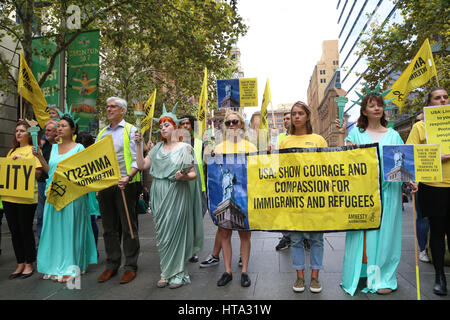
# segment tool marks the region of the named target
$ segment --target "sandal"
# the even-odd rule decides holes
[[[157,283],[157,287],[159,288],[163,288],[167,286],[168,286],[168,284],[167,280],[163,279],[159,280]]]
[[[382,295],[387,295],[392,293],[393,291],[393,290],[389,288],[384,288],[386,289],[379,289],[377,290],[377,294]]]
[[[58,279],[58,282],[62,283],[66,283],[71,281],[76,278],[72,277],[74,276],[70,276],[67,275],[63,276],[64,277]]]

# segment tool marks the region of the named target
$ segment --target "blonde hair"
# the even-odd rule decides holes
[[[242,124],[242,129],[244,133],[244,138],[247,138],[247,128],[245,120],[242,115],[242,114],[236,111],[232,110],[227,110],[227,111],[224,118],[224,122],[228,120],[226,119],[231,115],[236,115],[239,119]],[[226,126],[224,126],[224,132],[226,132],[228,130]]]

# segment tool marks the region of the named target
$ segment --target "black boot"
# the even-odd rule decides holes
[[[435,276],[435,283],[433,288],[433,292],[438,295],[443,295],[443,296],[447,295],[447,285],[444,271],[440,271],[442,272],[437,272]]]

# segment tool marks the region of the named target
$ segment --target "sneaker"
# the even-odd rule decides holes
[[[430,262],[430,260],[427,253],[426,249],[424,250],[419,252],[419,260],[423,262],[427,262],[426,263]]]
[[[197,255],[195,255],[189,259],[189,262],[194,263],[198,262],[198,260],[199,260]]]
[[[243,258],[239,257],[238,266],[241,267],[242,267],[242,259]]]
[[[206,260],[200,263],[200,267],[208,267],[215,266],[215,265],[219,264],[220,259],[215,257],[211,254],[206,258]]]
[[[304,278],[297,278],[297,279],[293,287],[293,290],[296,292],[303,292],[305,289],[305,282]]]
[[[291,243],[290,238],[283,236],[278,244],[275,249],[278,251],[284,250],[289,248]]]
[[[320,282],[319,279],[315,278],[311,278],[310,289],[311,292],[316,293],[320,293],[322,291],[322,287]]]

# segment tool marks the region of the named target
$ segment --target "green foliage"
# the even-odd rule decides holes
[[[450,23],[448,19],[450,15],[450,6],[448,0],[418,0],[414,1],[404,0],[396,0],[395,3],[400,11],[403,19],[402,23],[395,23],[388,26],[375,21],[371,26],[371,30],[361,42],[359,54],[368,60],[368,71],[362,75],[365,80],[373,88],[379,79],[384,89],[388,89],[393,82],[392,73],[399,73],[404,71],[427,37],[432,45],[440,42],[441,49],[433,54],[439,78],[439,85],[448,89],[450,84],[450,52],[446,51],[450,44]],[[425,85],[409,94],[409,101],[402,107],[402,112],[416,112],[424,106],[426,98],[425,97],[431,87],[437,86],[437,81],[435,77]]]
[[[99,119],[105,119],[104,103],[108,96],[119,96],[127,100],[130,106],[135,102],[147,100],[153,90],[157,89],[157,110],[160,110],[163,102],[170,106],[179,101],[179,112],[188,112],[195,114],[197,108],[195,104],[200,93],[204,67],[208,67],[209,83],[209,101],[215,101],[215,79],[230,77],[235,70],[234,62],[230,59],[232,46],[248,30],[236,10],[236,1],[194,0],[118,0],[114,1],[96,0],[79,0],[75,1],[57,0],[43,1],[48,5],[42,9],[32,5],[37,1],[27,0],[4,0],[0,11],[0,39],[8,36],[23,49],[26,60],[31,68],[31,42],[33,30],[39,30],[43,25],[48,31],[42,36],[45,38],[56,37],[57,47],[56,52],[49,52],[47,57],[51,64],[48,71],[39,82],[43,83],[53,67],[52,63],[59,52],[66,49],[76,35],[85,30],[100,29],[101,39],[100,81],[98,103]],[[0,56],[0,84],[3,88],[16,86],[14,73],[8,60],[4,56]],[[68,21],[67,6],[74,4],[81,8],[81,29],[76,32],[70,31],[62,21]],[[10,17],[17,9],[20,13],[22,24],[16,24]],[[127,119],[134,122],[131,107],[127,114]],[[69,33],[73,33],[71,39],[64,36]]]

